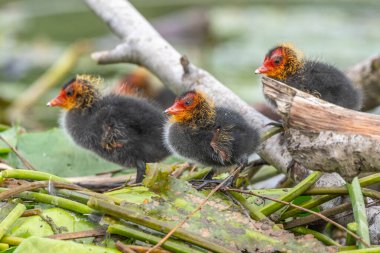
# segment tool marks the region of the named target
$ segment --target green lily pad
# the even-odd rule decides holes
[[[230,250],[230,252],[254,252],[258,251],[267,252],[273,252],[277,251],[286,252],[326,252],[326,247],[316,240],[299,240],[292,234],[287,231],[272,228],[273,224],[266,221],[256,221],[252,220],[241,211],[240,207],[235,205],[225,194],[219,192],[213,195],[197,214],[196,212],[181,229],[193,234],[195,233],[200,236],[218,245],[220,245]],[[134,189],[130,187],[106,194],[125,199],[124,202],[120,207],[125,209],[125,213],[136,213],[156,220],[164,225],[175,226],[203,202],[209,191],[198,191],[192,187],[189,183],[168,176],[168,167],[165,165],[155,164],[155,166],[150,166],[146,178],[143,183],[149,190],[154,192],[155,196],[148,198],[141,203],[136,203],[135,198],[130,198],[127,193],[133,195]],[[282,189],[271,192],[267,190],[266,194],[277,196],[285,193],[287,189]],[[90,206],[97,210],[97,201],[92,202],[90,199]],[[144,187],[139,187],[138,190],[145,194],[149,192]],[[253,197],[250,204],[255,205],[255,200]]]
[[[45,132],[31,133],[20,134],[17,139],[17,147],[20,152],[37,170],[50,173],[61,177],[93,175],[97,173],[119,169],[120,165],[108,162],[95,154],[76,145],[62,129],[53,129]],[[9,159],[10,164],[18,168],[25,168],[21,161],[11,152]]]
[[[0,135],[4,138],[13,146],[17,145],[16,144],[17,138],[17,133],[18,129],[15,127],[13,127],[1,132]],[[0,141],[0,154],[2,154],[9,153],[11,150],[8,145],[1,140]]]
[[[60,208],[51,208],[43,211],[42,216],[51,220],[62,233],[76,232],[94,229],[96,226],[92,223],[88,221],[83,217],[77,214],[74,214]],[[38,215],[34,216],[26,217],[20,217],[12,227],[9,234],[11,236],[26,238],[33,236],[37,236],[42,237],[52,235],[54,234],[52,227]],[[75,239],[79,242],[89,242],[93,240],[86,238],[84,239]]]
[[[33,253],[50,252],[71,253],[75,252],[76,253],[121,253],[118,250],[95,246],[90,245],[86,245],[70,241],[57,240],[45,238],[34,237],[30,237],[22,242],[13,253]]]
[[[142,204],[148,201],[151,201],[153,197],[158,197],[160,196],[156,194],[151,191],[150,192],[148,188],[141,186],[137,187],[124,188],[119,190],[103,193],[106,195],[115,197],[124,200],[128,201],[130,203],[138,204]]]

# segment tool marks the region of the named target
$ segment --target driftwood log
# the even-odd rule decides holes
[[[336,172],[346,178],[351,178],[362,172],[376,172],[380,171],[380,151],[380,116],[347,109],[337,106],[327,102],[275,80],[263,76],[262,81],[264,94],[276,102],[277,106],[277,112],[283,117],[285,132],[285,138],[288,150],[295,161],[312,170],[319,170],[325,172]]]

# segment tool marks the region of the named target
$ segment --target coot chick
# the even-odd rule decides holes
[[[362,100],[361,92],[353,86],[351,82],[342,71],[331,65],[317,61],[304,59],[301,53],[290,45],[286,44],[282,44],[271,49],[266,55],[262,66],[256,69],[255,73],[265,75],[285,83],[295,88],[303,91],[329,102],[349,109],[358,110],[361,108]],[[272,104],[275,102],[269,100]]]
[[[172,106],[165,111],[171,117],[165,128],[165,141],[169,150],[173,153],[205,165],[213,166],[213,170],[204,179],[211,179],[216,169],[225,166],[236,165],[243,166],[247,164],[249,155],[255,152],[259,144],[259,135],[257,130],[253,128],[237,113],[229,109],[221,107],[215,107],[212,101],[200,92],[192,90],[185,93],[178,97]]]
[[[149,103],[143,99],[135,97],[121,96],[113,94],[104,96],[100,95],[99,86],[101,79],[86,75],[78,75],[63,86],[58,96],[49,102],[47,106],[59,106],[65,110],[61,122],[62,126],[77,144],[87,149],[92,151],[106,160],[119,164],[126,167],[137,167],[136,183],[141,182],[145,173],[146,162],[157,162],[169,155],[168,151],[163,144],[162,137],[163,126],[165,119],[161,112]]]

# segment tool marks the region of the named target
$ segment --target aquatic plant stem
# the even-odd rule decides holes
[[[307,212],[320,218],[342,230],[345,231],[350,234],[357,240],[361,240],[365,245],[367,243],[360,237],[354,233],[350,231],[343,226],[321,214],[294,204],[292,203],[277,199],[259,194],[256,193],[252,191],[248,191],[236,189],[227,188],[226,190],[229,191],[233,191],[247,194],[262,198],[281,203],[283,205],[287,205],[301,210],[302,211]]]
[[[10,244],[8,245],[16,246],[20,244],[24,239],[25,238],[10,236],[3,236],[0,240],[1,243]]]
[[[5,235],[10,228],[23,213],[26,209],[25,205],[18,203],[9,213],[0,223],[0,239]]]
[[[162,239],[158,236],[157,236],[146,233],[139,229],[133,228],[129,226],[114,224],[116,225],[110,225],[107,230],[107,232],[111,234],[115,234],[124,236],[153,244],[156,244]],[[162,248],[170,250],[171,252],[180,253],[194,252],[195,253],[201,253],[204,251],[200,251],[190,247],[187,244],[169,239],[169,240],[162,244]]]
[[[33,200],[31,201],[41,202],[53,205],[75,212],[83,214],[90,214],[95,211],[88,206],[71,200],[56,196],[42,193],[39,193],[26,191],[15,195],[18,197],[22,199]],[[0,188],[0,192],[3,192],[9,190],[5,188]]]
[[[240,166],[239,166],[226,178],[217,186],[213,189],[211,191],[203,201],[199,204],[197,208],[196,208],[189,214],[168,233],[165,237],[147,252],[148,253],[149,253],[153,250],[156,249],[162,245],[166,240],[170,238],[171,235],[173,235],[177,229],[184,225],[192,216],[200,210],[201,210],[204,205],[206,204],[213,194],[214,194],[226,184],[232,178],[233,178],[241,171],[242,167]]]
[[[37,171],[24,170],[20,169],[14,170],[5,170],[0,173],[1,177],[6,178],[26,179],[42,181],[49,181],[47,180],[53,181],[69,183],[71,182],[65,179],[45,172]]]
[[[303,203],[299,206],[305,207],[303,208],[311,209],[339,196],[329,193],[329,195],[327,195],[319,196]],[[364,187],[380,182],[380,173],[375,173],[375,174],[361,178],[359,181],[361,186]],[[300,210],[292,208],[291,208],[285,212],[281,217],[281,219],[285,219],[289,217],[292,217],[297,214],[300,213]],[[347,192],[347,188],[343,186],[339,187],[334,187],[337,192],[343,190],[341,191]],[[304,193],[308,195],[308,191],[310,191],[316,193],[321,192],[317,189],[321,189],[322,188],[310,188],[309,190]]]
[[[257,221],[262,220],[266,218],[266,216],[259,211],[259,209],[249,203],[246,198],[243,197],[240,193],[231,191],[232,192],[229,192],[235,200],[239,202],[243,207],[247,209],[251,218]]]
[[[107,201],[93,197],[92,197],[87,204],[90,207],[100,212],[138,224],[160,232],[166,233],[170,231],[174,226],[159,220],[155,219],[151,217],[142,215],[136,212],[136,210],[127,206],[123,206],[123,207],[115,205]],[[212,251],[223,253],[233,253],[233,251],[220,245],[200,237],[187,231],[183,229],[178,229],[173,235],[182,240]]]
[[[362,241],[358,242],[358,249],[362,249],[366,247],[370,247],[367,245],[370,245],[369,232],[368,223],[366,213],[365,205],[363,196],[358,178],[359,177],[355,177],[352,181],[352,183],[351,184],[347,183],[347,187],[349,192],[350,200],[351,198],[352,207],[354,214],[355,221],[357,224],[357,235],[361,237],[365,242],[365,243]]]
[[[340,247],[343,245],[341,245],[329,237],[323,234],[313,230],[309,229],[305,227],[299,226],[301,227],[298,227],[290,229],[290,231],[300,234],[311,234],[316,238],[322,242],[326,245],[331,246],[336,246]]]
[[[83,188],[80,187],[72,184],[63,183],[59,182],[39,181],[40,182],[25,183],[17,187],[11,188],[7,190],[0,193],[0,200],[3,200],[11,197],[23,192],[34,189],[47,187],[49,184],[53,184],[55,187],[60,188],[74,189],[78,190]]]
[[[322,174],[321,172],[314,172],[311,174],[306,178],[298,184],[287,193],[285,195],[281,196],[279,200],[285,201],[288,202],[293,200],[298,196],[300,195],[313,185],[319,178]],[[260,212],[267,216],[275,212],[284,206],[279,202],[274,202],[267,205],[260,209]]]

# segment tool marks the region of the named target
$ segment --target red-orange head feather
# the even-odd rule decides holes
[[[274,78],[280,80],[284,80],[290,75],[295,74],[298,70],[302,68],[304,63],[302,53],[289,44],[282,44],[275,47],[270,50],[265,56],[263,64],[254,72],[258,74],[263,74],[269,77]]]
[[[171,122],[177,122],[187,124],[193,127],[197,127],[205,125],[210,123],[214,120],[215,116],[215,110],[214,105],[212,101],[206,97],[206,95],[199,91],[192,90],[185,93],[178,97],[177,98],[172,106],[165,111],[167,114],[171,115]]]

